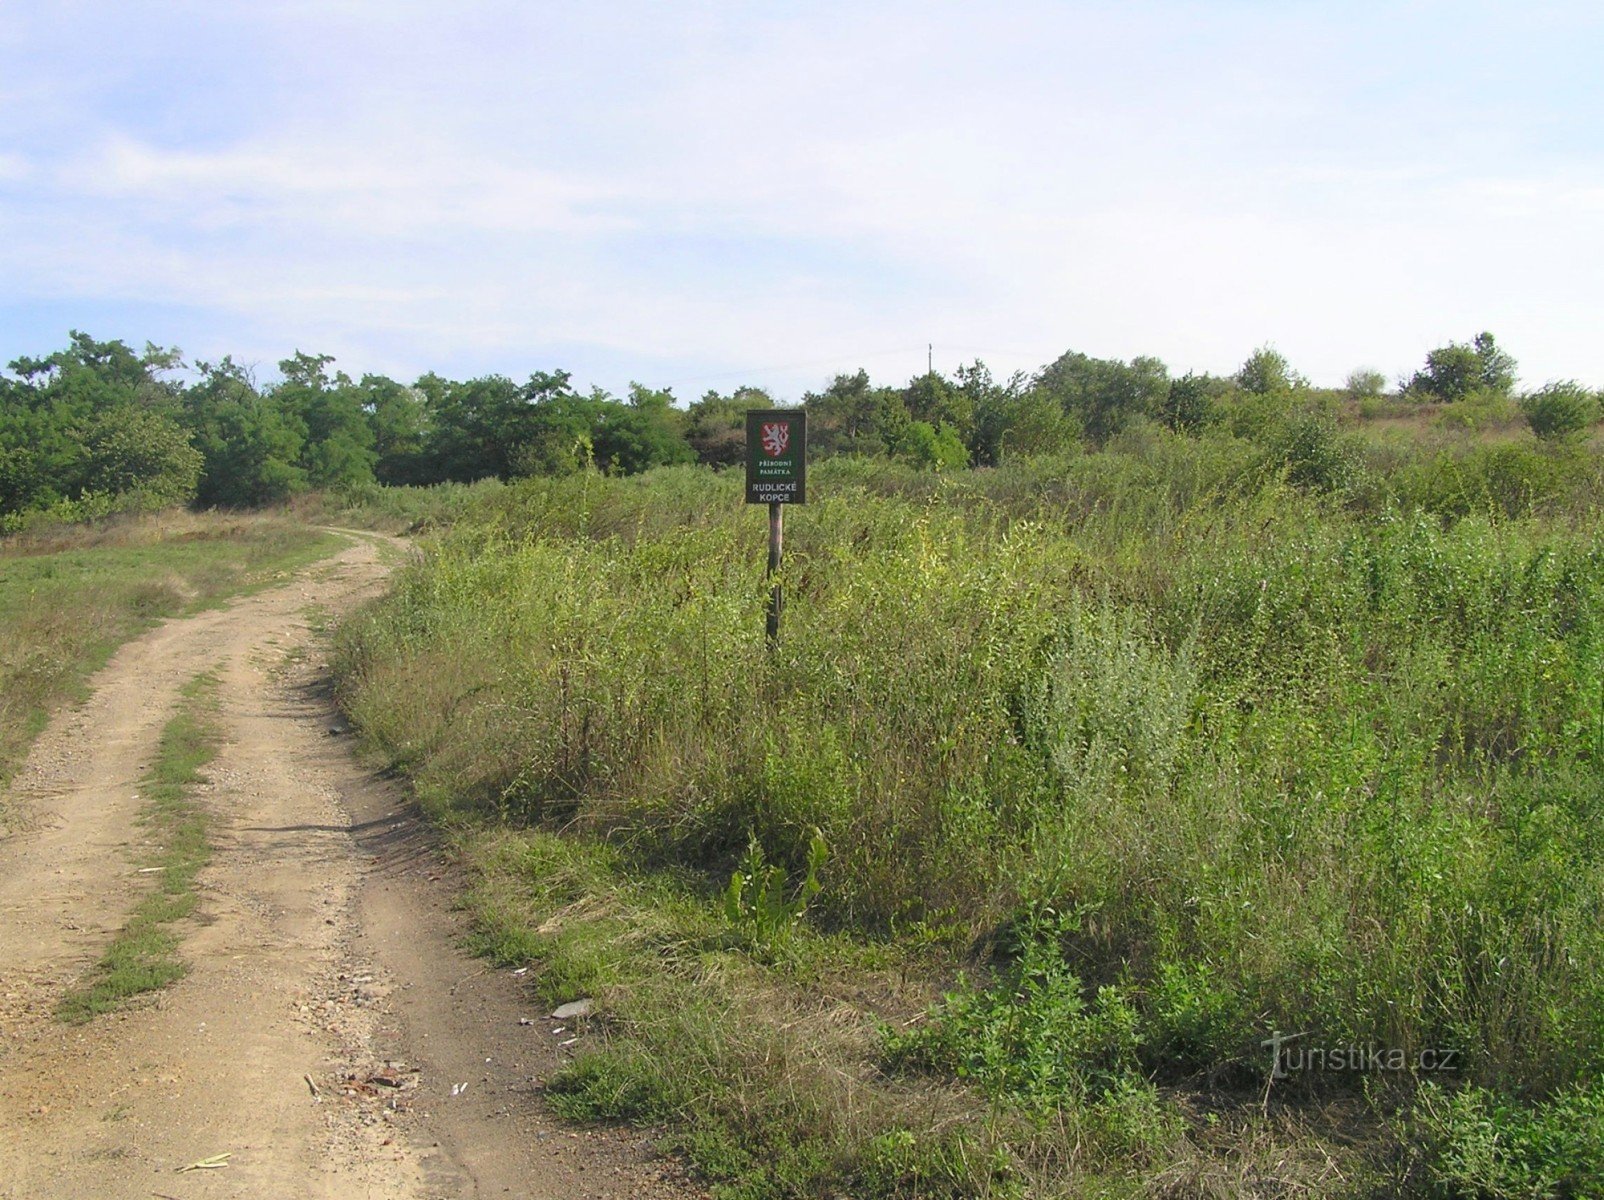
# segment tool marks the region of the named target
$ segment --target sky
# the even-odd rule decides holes
[[[1604,6],[1596,3],[1380,3],[1301,0],[722,3],[287,0],[89,3],[0,0],[0,362],[64,347],[68,329],[256,365],[265,378],[293,351],[332,354],[350,374],[473,376],[567,369],[580,387],[670,386],[681,400],[750,383],[788,402],[859,366],[885,384],[981,359],[999,376],[1036,369],[1070,349],[1105,358],[1157,355],[1172,369],[1232,373],[1257,346],[1272,345],[1314,383],[1335,386],[1361,366],[1397,378],[1421,366],[1427,350],[1489,329],[1519,362],[1523,387],[1569,377],[1604,386]]]

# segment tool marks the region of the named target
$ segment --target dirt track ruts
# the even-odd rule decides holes
[[[35,745],[12,790],[14,830],[0,841],[0,1197],[683,1197],[697,1192],[634,1131],[575,1131],[543,1115],[536,1092],[565,1051],[517,979],[461,954],[450,872],[395,786],[357,762],[327,700],[326,675],[307,611],[339,614],[379,590],[387,572],[380,538],[362,537],[335,557],[228,607],[166,622],[122,648],[94,679],[89,701],[57,716]],[[149,880],[136,872],[138,785],[184,682],[218,667],[224,744],[200,793],[213,818],[214,857],[200,878],[200,915],[183,926],[187,977],[85,1026],[63,1026],[51,1014],[59,998],[97,959]],[[224,1153],[225,1168],[179,1173],[181,1166]]]

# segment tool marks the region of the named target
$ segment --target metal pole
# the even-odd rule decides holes
[[[772,578],[778,571],[781,565],[783,544],[783,504],[771,501],[769,505],[769,546],[767,576]],[[777,644],[782,603],[781,586],[776,580],[771,589],[766,625],[766,637],[768,645],[772,647]]]

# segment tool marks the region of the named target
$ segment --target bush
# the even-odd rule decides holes
[[[1141,1020],[1123,988],[1105,985],[1089,992],[1066,964],[1054,935],[1066,923],[1049,912],[1046,926],[1034,921],[1017,948],[1018,956],[994,987],[978,986],[966,979],[942,1001],[927,1024],[887,1035],[887,1053],[892,1064],[905,1069],[938,1070],[973,1082],[986,1092],[1042,1113],[1096,1102],[1140,1081]]]
[[[158,412],[129,407],[101,414],[92,424],[85,437],[87,490],[112,495],[136,494],[143,498],[143,507],[154,509],[188,502],[194,497],[202,468],[202,455],[191,444],[189,435],[175,421]]]
[[[1335,420],[1327,414],[1316,411],[1303,411],[1292,415],[1267,435],[1266,463],[1273,468],[1284,471],[1288,483],[1305,490],[1330,493],[1344,491],[1356,481],[1362,468],[1357,450],[1339,434]]]
[[[1360,400],[1380,398],[1384,393],[1387,382],[1386,376],[1381,372],[1371,368],[1359,368],[1349,373],[1345,383],[1345,389],[1350,398]]]
[[[1508,395],[1481,388],[1442,406],[1435,422],[1444,429],[1455,429],[1475,433],[1510,427],[1521,418],[1521,409]]]
[[[1552,508],[1566,496],[1573,494],[1585,475],[1586,462],[1563,447],[1546,448],[1528,443],[1482,444],[1417,459],[1395,474],[1392,492],[1403,505],[1456,519],[1475,514],[1505,518],[1525,518]]]
[[[1514,359],[1497,345],[1492,333],[1482,332],[1469,343],[1452,343],[1429,352],[1424,370],[1415,373],[1407,385],[1410,392],[1437,400],[1450,402],[1462,399],[1479,389],[1507,395],[1514,384],[1516,365]]]
[[[1529,1107],[1483,1088],[1471,1087],[1453,1093],[1435,1085],[1423,1090],[1415,1109],[1431,1181],[1448,1194],[1481,1197],[1487,1200],[1526,1200],[1533,1197],[1576,1197],[1604,1195],[1604,1088],[1596,1084],[1589,1088],[1568,1089],[1549,1101]]]
[[[1307,387],[1307,381],[1291,368],[1286,358],[1271,346],[1266,345],[1256,349],[1239,369],[1235,377],[1238,385],[1245,392],[1262,395],[1284,393]]]
[[[1174,431],[1186,433],[1197,432],[1217,420],[1219,416],[1215,401],[1215,393],[1220,390],[1221,383],[1206,376],[1200,376],[1190,373],[1171,382],[1160,412],[1163,422]]]
[[[969,456],[956,431],[945,423],[935,426],[923,421],[913,421],[906,426],[899,437],[895,453],[900,457],[919,467],[932,470],[953,469],[964,466]]]
[[[1578,435],[1596,421],[1600,415],[1598,396],[1572,381],[1551,384],[1522,398],[1520,408],[1535,434],[1542,440],[1560,440]]]

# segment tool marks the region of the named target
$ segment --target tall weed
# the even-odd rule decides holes
[[[919,1053],[1011,1094],[1075,1106],[1110,1094],[1134,1122],[1148,1078],[1266,1081],[1271,1064],[1258,1045],[1273,1030],[1303,1030],[1329,1044],[1454,1051],[1464,1080],[1502,1095],[1545,1095],[1604,1068],[1601,789],[1604,741],[1604,543],[1585,516],[1597,465],[1584,450],[1507,446],[1369,461],[1362,488],[1297,472],[1358,462],[1357,447],[1292,428],[1280,468],[1227,428],[1193,439],[1142,427],[1093,454],[941,476],[845,459],[821,464],[809,506],[787,513],[786,616],[778,648],[764,646],[763,513],[741,505],[736,478],[681,468],[620,480],[585,474],[505,488],[401,575],[395,594],[344,631],[345,702],[439,807],[563,829],[616,844],[627,860],[692,872],[715,897],[738,869],[780,898],[809,893],[805,920],[861,937],[999,950],[999,992],[980,981],[948,1003]],[[1357,1089],[1357,1080],[1280,1081],[1281,1092]],[[1044,911],[1076,915],[1050,934],[1018,932]],[[1233,421],[1288,422],[1289,414],[1264,405]],[[1085,1025],[1047,1060],[1031,1046]]]

